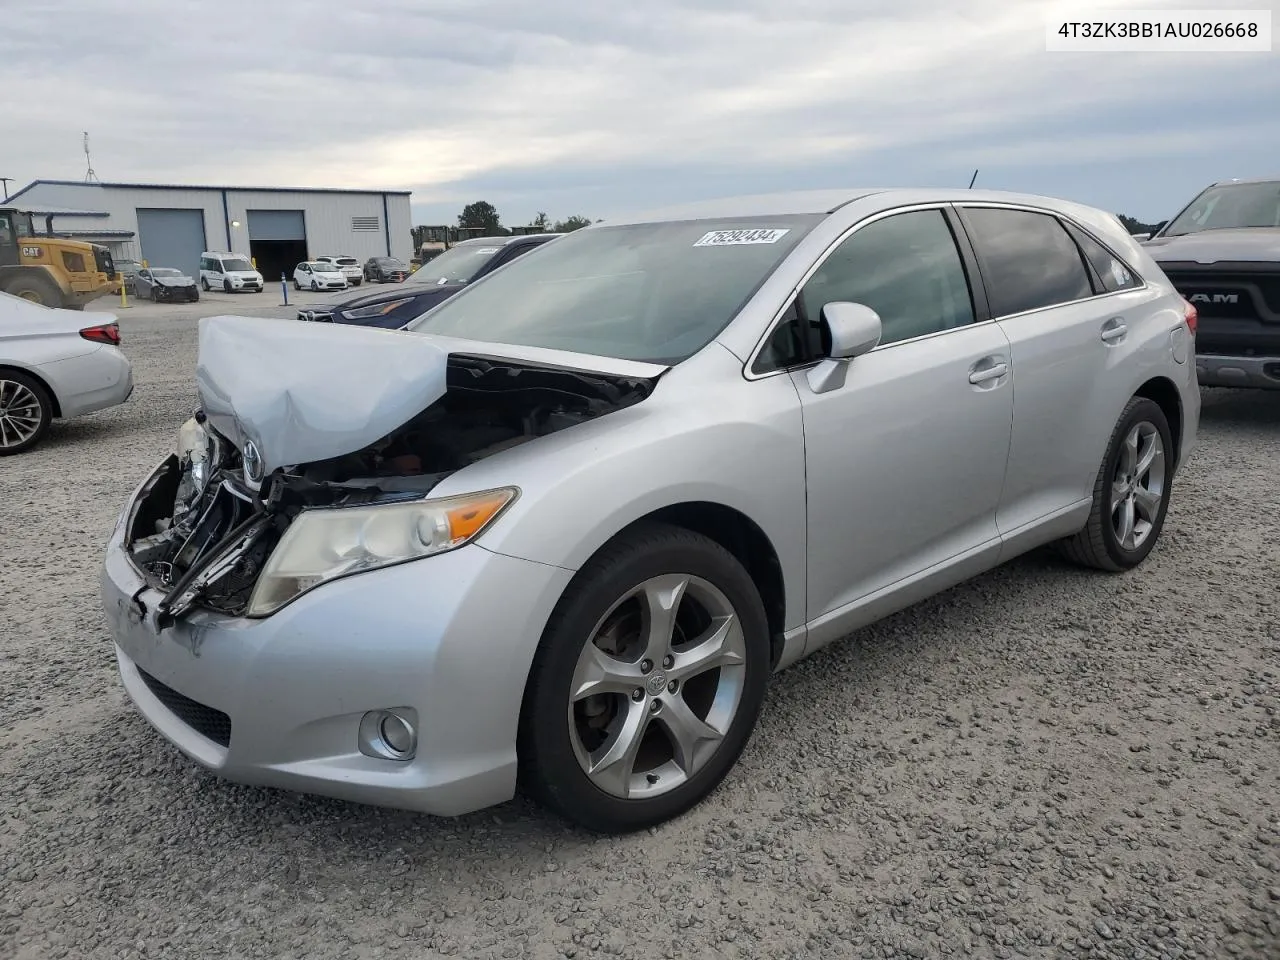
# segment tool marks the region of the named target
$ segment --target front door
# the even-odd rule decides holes
[[[859,226],[827,259],[799,293],[801,315],[817,318],[824,303],[847,300],[871,306],[883,320],[881,345],[849,363],[844,384],[832,391],[814,392],[803,369],[792,373],[802,401],[806,450],[808,509],[808,620],[838,621],[846,608],[885,589],[985,548],[998,553],[999,539],[995,518],[1009,449],[1013,409],[1009,344],[997,324],[977,321],[966,269],[947,216],[938,208],[893,214]]]

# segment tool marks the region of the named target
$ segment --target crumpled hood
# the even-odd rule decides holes
[[[1208,264],[1218,262],[1280,262],[1280,228],[1254,228],[1218,229],[1147,241],[1141,245],[1156,262],[1192,262]]]
[[[153,279],[153,282],[163,286],[188,286],[194,283],[193,278],[184,275],[177,277],[158,277]]]
[[[200,320],[196,380],[202,407],[211,426],[242,449],[249,440],[257,447],[265,475],[274,469],[341,456],[385,436],[445,394],[447,352],[425,337],[389,335],[381,330],[233,316],[214,316]]]

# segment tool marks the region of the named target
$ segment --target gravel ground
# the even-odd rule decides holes
[[[0,571],[0,958],[70,957],[761,957],[1280,957],[1280,631],[1276,581],[1280,566],[1280,396],[1207,391],[1200,446],[1178,482],[1162,543],[1140,571],[1117,577],[1081,572],[1042,554],[1026,557],[826,649],[775,679],[758,733],[725,787],[683,819],[642,835],[604,840],[575,832],[522,800],[459,820],[443,820],[228,784],[200,772],[131,711],[118,685],[95,587],[101,548],[127,492],[168,449],[192,402],[196,309],[140,306],[120,314],[138,385],[127,406],[55,427],[34,453],[0,462],[5,557]],[[252,310],[288,316],[268,290]]]

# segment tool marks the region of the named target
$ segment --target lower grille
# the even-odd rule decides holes
[[[229,746],[231,727],[230,717],[223,712],[199,703],[174,690],[139,668],[138,674],[155,697],[177,717],[201,735],[225,748]]]

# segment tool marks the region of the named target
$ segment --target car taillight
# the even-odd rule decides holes
[[[1193,336],[1196,334],[1198,326],[1198,310],[1193,304],[1184,298],[1184,320],[1190,332]]]
[[[118,324],[112,323],[80,329],[80,336],[86,340],[113,345],[120,345],[121,339]]]

